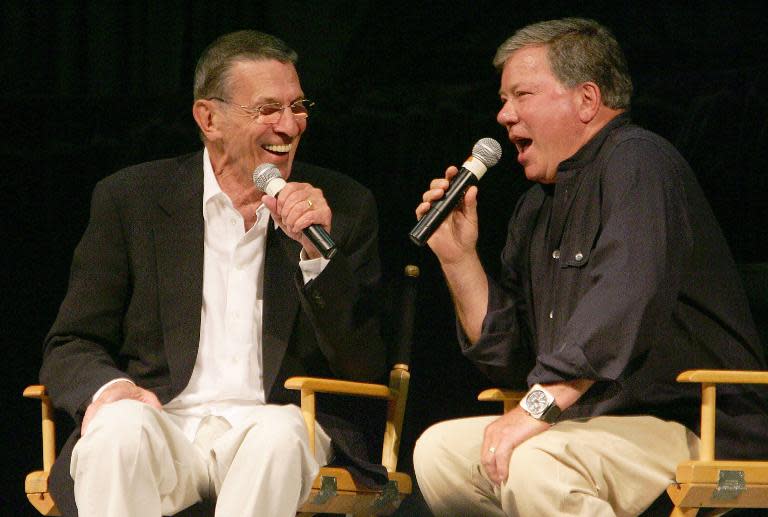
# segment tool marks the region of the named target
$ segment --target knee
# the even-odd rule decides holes
[[[309,438],[303,418],[297,408],[295,412],[289,410],[277,411],[267,419],[250,427],[246,433],[240,448],[258,450],[262,455],[266,451],[275,451],[282,455],[289,454],[293,451],[302,452],[307,448]]]
[[[503,491],[512,495],[517,508],[542,511],[542,499],[560,504],[570,498],[597,495],[598,491],[589,473],[585,471],[547,447],[525,442],[514,450],[510,461],[508,475]]]
[[[140,448],[143,441],[142,435],[146,432],[152,409],[145,404],[134,400],[120,400],[103,406],[93,417],[85,434],[78,442],[77,449],[82,453],[86,451],[102,454],[109,451],[135,451]]]
[[[551,476],[558,470],[551,463],[551,456],[547,453],[539,448],[531,446],[524,442],[515,449],[510,459],[508,477],[506,484],[508,488],[516,493],[520,493],[522,498],[527,494],[537,494],[539,483],[546,483],[547,476]]]
[[[456,440],[454,434],[450,430],[449,422],[441,422],[433,425],[424,431],[418,439],[415,445],[413,455],[414,468],[418,471],[427,472],[433,471],[435,466],[445,461],[455,450],[454,448],[449,445],[452,439]]]
[[[505,509],[514,508],[521,514],[534,515],[551,515],[555,514],[580,515],[615,515],[605,499],[610,496],[609,487],[602,482],[599,471],[593,470],[583,463],[569,446],[562,449],[549,447],[545,444],[531,444],[525,442],[514,450],[510,463],[508,478],[502,490],[502,504]]]

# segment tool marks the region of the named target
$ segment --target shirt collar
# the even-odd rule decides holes
[[[630,116],[628,112],[623,112],[612,119],[572,156],[559,164],[558,169],[558,175],[562,172],[566,172],[583,168],[594,160],[603,144],[610,133],[616,128],[627,125],[631,122]]]
[[[203,193],[203,202],[204,214],[205,212],[205,207],[209,200],[218,195],[223,193],[216,179],[210,159],[209,153],[207,148],[204,148],[203,157],[204,188]]]
[[[203,164],[204,184],[202,205],[203,211],[203,217],[207,222],[207,212],[206,207],[208,202],[215,197],[221,196],[231,206],[232,204],[230,198],[222,190],[215,176],[207,147],[203,150]],[[256,212],[260,218],[265,214],[271,219],[271,214],[265,204],[259,206]],[[277,222],[273,220],[273,227],[278,228]]]

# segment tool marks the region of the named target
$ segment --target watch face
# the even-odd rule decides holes
[[[526,398],[526,405],[528,410],[532,415],[539,416],[546,410],[549,404],[549,399],[544,391],[536,390],[529,393]]]

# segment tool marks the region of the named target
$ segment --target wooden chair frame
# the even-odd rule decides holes
[[[387,400],[387,413],[382,450],[382,463],[387,470],[389,482],[381,491],[357,484],[346,469],[333,467],[322,467],[312,487],[309,499],[300,509],[299,515],[308,516],[317,513],[335,513],[359,515],[387,515],[396,510],[403,498],[413,491],[410,475],[396,471],[401,434],[410,376],[407,365],[397,363],[391,371],[389,386],[320,378],[296,377],[288,379],[285,384],[286,388],[301,391],[301,409],[309,434],[311,451],[315,449],[315,410],[317,393],[326,393],[366,397]]]
[[[57,516],[61,515],[48,489],[48,480],[51,468],[54,462],[56,454],[56,439],[55,434],[54,411],[45,387],[41,385],[27,386],[23,393],[24,397],[41,400],[42,422],[43,470],[30,472],[25,478],[25,490],[28,500],[43,516]]]
[[[499,402],[503,402],[503,413],[506,413],[515,407],[527,392],[507,389],[491,388],[483,391],[477,397],[479,401]]]
[[[675,507],[669,517],[695,517],[700,508],[768,508],[768,461],[726,460],[715,459],[716,389],[717,384],[768,384],[768,372],[760,371],[698,370],[690,370],[681,373],[677,378],[677,382],[700,383],[702,392],[701,413],[701,442],[699,459],[683,462],[677,467],[675,483],[668,487],[667,492]]]
[[[309,434],[311,451],[315,451],[315,410],[317,393],[327,393],[375,398],[387,400],[387,413],[382,450],[382,463],[388,471],[389,483],[381,490],[365,487],[356,482],[346,469],[335,467],[322,467],[312,487],[310,498],[300,509],[299,515],[308,516],[317,513],[337,513],[359,515],[388,515],[396,509],[404,497],[412,492],[412,481],[408,474],[396,471],[401,435],[410,377],[407,364],[396,364],[391,371],[389,386],[321,378],[295,377],[288,379],[285,384],[286,388],[301,391],[301,409]],[[24,389],[23,396],[41,400],[42,421],[43,469],[29,473],[25,481],[25,490],[28,500],[44,516],[60,516],[59,511],[48,489],[48,480],[56,452],[53,408],[44,386],[35,384]]]
[[[396,471],[410,377],[408,365],[404,363],[396,363],[391,370],[388,385],[309,377],[291,377],[285,383],[285,388],[300,391],[301,411],[308,429],[311,451],[315,451],[315,421],[316,393],[325,393],[382,399],[387,401],[387,411],[382,450],[382,463],[387,470],[389,482],[381,489],[370,488],[357,483],[346,469],[335,467],[322,467],[313,485],[309,499],[299,510],[299,516],[309,516],[318,513],[339,513],[363,516],[391,514],[412,490],[412,481],[408,474]],[[49,476],[56,454],[54,410],[45,387],[41,385],[31,385],[24,390],[23,396],[41,401],[42,421],[43,469],[29,473],[25,481],[25,491],[28,499],[41,515],[58,517],[60,513],[48,489]],[[404,277],[406,281],[402,307],[403,325],[397,340],[397,351],[400,358],[409,356],[415,315],[415,281],[419,274],[418,266],[409,265],[405,267]]]

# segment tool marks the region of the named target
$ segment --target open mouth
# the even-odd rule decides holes
[[[292,144],[266,144],[262,146],[262,148],[274,154],[283,155],[289,153],[292,147]]]
[[[513,138],[513,142],[517,149],[519,155],[524,154],[527,149],[529,148],[532,143],[532,139],[528,138]]]

